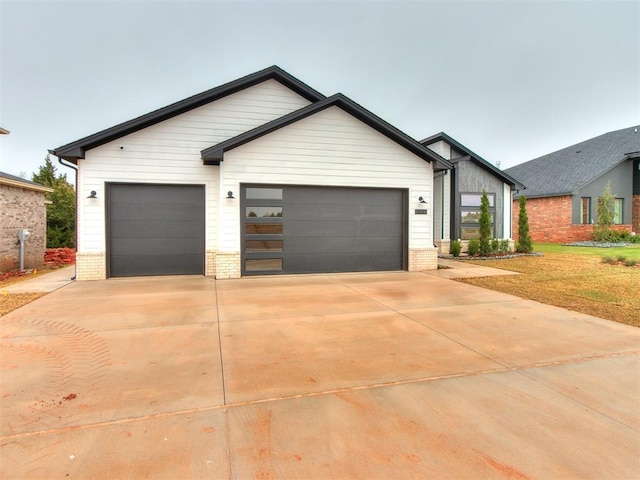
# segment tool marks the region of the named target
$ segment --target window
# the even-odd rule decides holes
[[[585,224],[591,224],[591,197],[581,197],[580,212],[580,223]]]
[[[482,193],[463,193],[460,197],[460,239],[468,240],[480,237],[480,229],[479,224]],[[494,230],[495,204],[495,193],[487,193],[487,197],[489,201],[489,213],[492,231]]]
[[[614,210],[613,223],[616,224],[622,224],[623,222],[623,209],[624,199],[622,198],[615,198],[614,201]]]
[[[624,220],[623,216],[624,198],[614,198],[613,201],[613,212],[612,210],[613,216],[613,224],[623,224],[623,220]],[[602,197],[598,197],[598,214],[600,214],[600,210],[602,205]]]

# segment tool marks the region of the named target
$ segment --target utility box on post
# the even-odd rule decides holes
[[[18,232],[18,239],[21,241],[25,241],[29,239],[30,233],[27,229],[20,229]]]
[[[29,230],[23,229],[18,230],[19,246],[19,267],[20,271],[24,271],[24,242],[29,238],[30,234]]]

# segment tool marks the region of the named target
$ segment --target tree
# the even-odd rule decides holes
[[[47,154],[44,165],[39,167],[38,173],[32,174],[32,181],[53,188],[54,191],[46,194],[47,199],[53,203],[47,205],[47,248],[53,248],[64,247],[75,248],[75,209],[76,203],[74,186],[67,181],[66,174],[56,174],[57,169]]]
[[[519,208],[518,231],[518,242],[516,246],[516,251],[520,253],[531,253],[533,250],[533,246],[531,237],[529,231],[528,215],[526,209],[526,197],[522,194],[519,198]]]
[[[493,237],[491,229],[491,220],[489,212],[489,202],[488,197],[484,189],[483,190],[481,200],[479,225],[480,229],[479,244],[479,251],[482,256],[488,256],[492,253],[491,242],[492,237]]]
[[[611,192],[610,181],[606,184],[602,196],[598,199],[598,221],[594,231],[594,236],[596,241],[611,241],[613,236],[612,234],[611,227],[614,221],[614,208],[615,198]]]

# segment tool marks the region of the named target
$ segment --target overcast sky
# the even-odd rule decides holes
[[[442,130],[502,169],[598,135],[640,123],[640,1],[516,1],[440,1],[300,0],[224,1],[202,0],[57,1],[0,0],[0,126],[12,132],[0,138],[0,170],[16,175],[26,174],[27,179],[42,164],[47,151],[179,100],[275,64],[327,96],[339,91],[418,140]],[[67,167],[58,166],[58,170],[73,175]]]

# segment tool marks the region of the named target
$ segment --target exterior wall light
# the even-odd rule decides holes
[[[419,203],[424,204],[426,204],[427,203],[425,199],[421,196],[419,196],[418,199]]]
[[[97,198],[97,192],[94,190],[93,189],[90,193],[90,195],[86,198]]]
[[[233,193],[232,191],[228,191],[227,194],[227,198],[230,199],[234,199],[235,197],[234,198]]]

